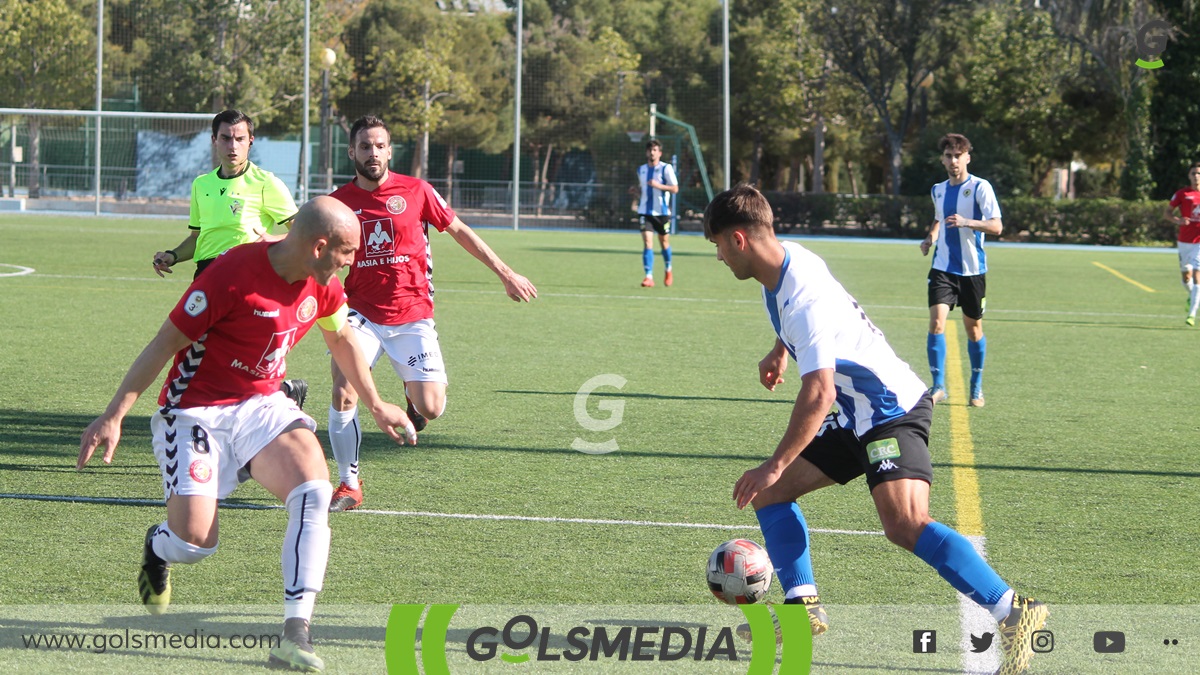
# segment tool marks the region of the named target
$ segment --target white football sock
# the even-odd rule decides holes
[[[284,586],[284,619],[297,618],[311,620],[315,603],[316,593],[322,589],[330,549],[331,533],[328,523],[328,511],[333,491],[331,485],[326,480],[316,480],[303,483],[292,490],[287,497],[288,524],[283,544],[282,563]]]
[[[328,432],[331,449],[338,466],[340,481],[352,489],[358,489],[359,453],[362,437],[361,429],[357,417],[357,407],[344,411],[339,411],[331,406],[329,410]]]
[[[165,521],[159,525],[158,531],[151,540],[151,545],[155,555],[168,562],[193,564],[200,561],[216,552],[217,546],[206,548],[191,544],[183,540],[169,528]]]
[[[790,600],[797,597],[810,596],[816,596],[818,595],[816,587],[814,584],[804,584],[788,590],[785,594],[785,600]]]
[[[1005,620],[1009,615],[1013,608],[1013,599],[1015,594],[1014,590],[1010,588],[995,605],[985,606],[990,612],[997,622]]]
[[[1197,314],[1197,310],[1200,309],[1200,286],[1193,285],[1189,290],[1190,308],[1189,315],[1193,316]]]

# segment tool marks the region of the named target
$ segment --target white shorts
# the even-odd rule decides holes
[[[267,396],[257,395],[237,404],[173,409],[164,415],[161,409],[151,416],[153,450],[162,472],[165,500],[173,494],[205,496],[223,500],[251,475],[243,468],[264,448],[288,427],[298,421],[315,433],[317,426],[314,420],[299,409],[294,402],[280,391]]]
[[[355,330],[355,336],[361,351],[372,368],[381,356],[386,353],[397,375],[405,382],[436,382],[447,384],[448,380],[433,319],[425,319],[394,326],[381,325],[370,321],[351,309],[347,320]]]
[[[1177,242],[1181,271],[1200,270],[1200,243],[1195,243]]]

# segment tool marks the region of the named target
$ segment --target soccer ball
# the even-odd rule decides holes
[[[744,539],[735,539],[721,544],[714,550],[709,559],[707,567],[707,580],[710,590],[717,599],[729,604],[752,604],[758,602],[766,595],[772,579],[773,567],[766,550],[755,542]]]

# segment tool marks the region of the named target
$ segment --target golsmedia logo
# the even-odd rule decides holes
[[[733,627],[664,621],[660,624],[640,618],[623,621],[606,614],[605,625],[589,620],[586,625],[557,625],[522,613],[487,625],[455,626],[456,644],[448,647],[447,638],[458,604],[427,605],[393,605],[387,625],[385,655],[388,672],[394,675],[450,675],[452,652],[455,672],[468,673],[485,664],[522,664],[533,661],[552,668],[554,663],[594,664],[596,672],[604,672],[615,661],[695,662],[700,669],[714,661],[730,664],[745,662],[746,675],[769,675],[775,671],[777,644],[781,651],[779,673],[806,675],[810,672],[812,635],[804,605],[774,605],[781,638],[778,642],[770,607],[763,605],[740,605],[752,632],[749,659],[738,653]],[[418,669],[418,643],[421,665]]]
[[[1172,28],[1171,24],[1164,20],[1159,19],[1150,21],[1138,28],[1135,37],[1136,45],[1139,58],[1134,64],[1143,69],[1155,69],[1160,68],[1164,65],[1161,56],[1166,48],[1169,34]]]

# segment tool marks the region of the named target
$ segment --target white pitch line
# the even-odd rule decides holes
[[[974,675],[985,675],[995,672],[1001,663],[999,659],[1000,651],[998,629],[995,620],[988,611],[961,593],[957,593],[959,605],[960,623],[960,645],[962,656],[963,673]],[[972,648],[971,635],[981,636],[986,632],[993,632],[993,646],[982,653],[973,653]],[[981,535],[968,535],[967,538],[982,558],[987,559],[986,548],[986,538]]]
[[[492,514],[472,514],[358,509],[348,513],[402,517],[419,517],[482,520],[629,526],[733,530],[759,530],[758,525],[733,525],[702,523],[668,522],[631,520],[546,517]],[[77,503],[85,503],[156,507],[164,505],[161,500],[143,499],[10,493],[0,493],[0,499]],[[284,506],[274,505],[235,503],[222,503],[221,508],[248,510],[281,510]],[[883,536],[884,532],[810,528],[810,533]]]
[[[16,272],[6,272],[0,273],[0,277],[6,277],[27,276],[35,273],[35,269],[33,268],[12,264],[0,263],[0,268],[15,268]]]

